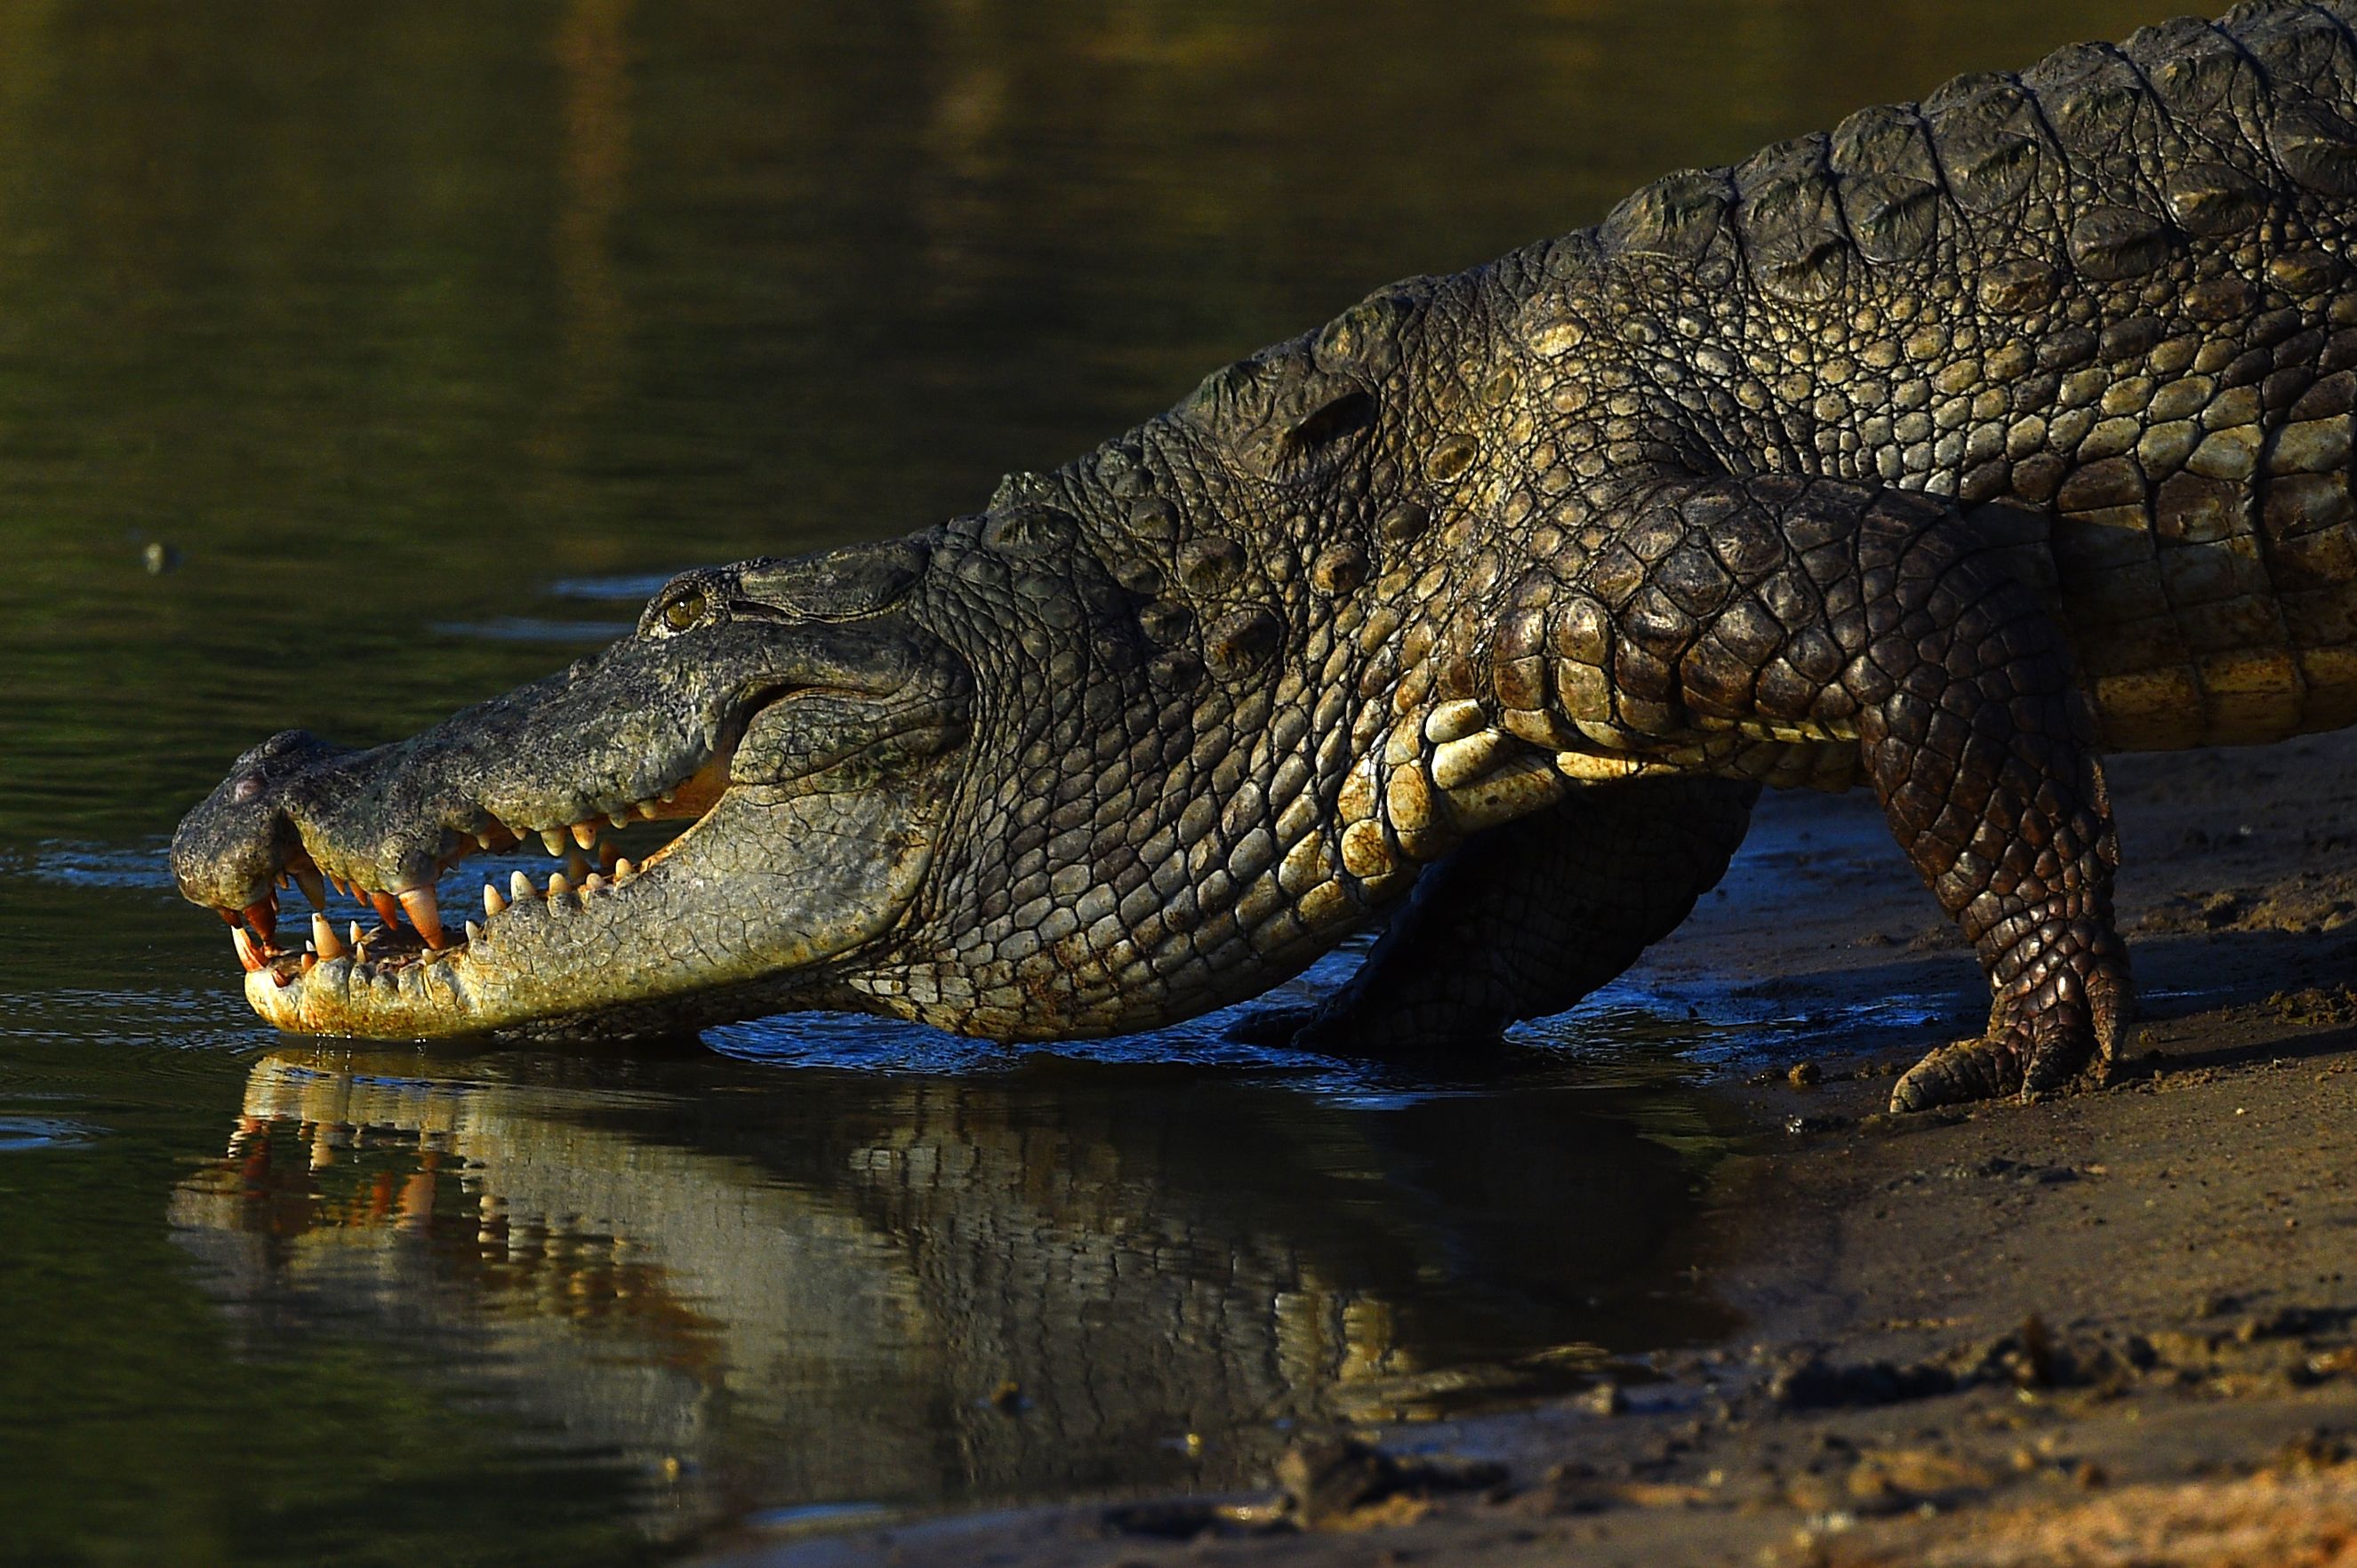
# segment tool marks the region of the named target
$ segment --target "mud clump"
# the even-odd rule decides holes
[[[2266,998],[2266,1006],[2274,1016],[2286,1023],[2311,1026],[2344,1026],[2357,1021],[2357,987],[2339,984],[2275,992]]]
[[[1286,1516],[1298,1528],[1315,1530],[1348,1530],[1406,1522],[1428,1510],[1436,1494],[1488,1490],[1504,1485],[1509,1474],[1503,1466],[1483,1461],[1396,1457],[1355,1438],[1327,1438],[1298,1443],[1277,1460],[1276,1472]]]
[[[1979,1520],[1949,1540],[1927,1541],[1912,1530],[1904,1543],[1861,1541],[1815,1556],[1831,1568],[2357,1568],[2357,1466],[2342,1465],[2327,1469],[2299,1468],[2231,1480],[2126,1487],[2084,1501],[2010,1509]]]

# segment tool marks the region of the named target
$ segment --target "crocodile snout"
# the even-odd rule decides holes
[[[220,785],[181,821],[173,836],[168,858],[177,886],[185,898],[211,908],[234,927],[242,920],[265,950],[274,924],[274,889],[283,876],[311,885],[320,875],[305,854],[289,805],[302,783],[354,752],[299,729],[279,732],[241,756]]]

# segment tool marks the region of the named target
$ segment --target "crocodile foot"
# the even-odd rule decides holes
[[[1910,1112],[1946,1105],[2018,1095],[2026,1101],[2068,1087],[2097,1088],[2108,1079],[2111,1059],[2093,1023],[2080,1008],[2057,1008],[1996,1027],[1987,1036],[1936,1047],[1902,1076],[1894,1088],[1889,1108],[1894,1112]]]
[[[1237,1044],[1279,1049],[1294,1047],[1306,1028],[1320,1016],[1323,1009],[1316,1004],[1271,1004],[1244,1013],[1228,1024],[1222,1033],[1225,1039]]]

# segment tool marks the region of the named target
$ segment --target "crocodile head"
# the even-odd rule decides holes
[[[912,612],[930,552],[921,538],[795,561],[761,560],[682,575],[653,597],[632,634],[560,673],[467,709],[408,740],[356,752],[289,730],[250,750],[176,832],[170,859],[182,894],[230,918],[251,1002],[267,1021],[289,1031],[396,1038],[552,1031],[646,1035],[795,1004],[840,1004],[844,965],[902,924],[934,858],[970,732],[972,693],[965,663]],[[435,888],[467,856],[544,847],[569,858],[545,887],[501,871],[485,887],[479,923],[440,908]],[[326,881],[374,903],[384,923],[358,948],[323,919],[301,924],[279,915],[277,888],[299,885],[321,902]],[[690,824],[635,864],[617,856],[630,826],[654,818]]]
[[[249,751],[176,832],[171,862],[181,893],[229,920],[251,1004],[283,1030],[381,1038],[657,1036],[786,1010],[885,1013],[996,1040],[1071,1038],[1157,1026],[1259,992],[1299,970],[1366,918],[1371,887],[1343,879],[1326,817],[1349,758],[1308,733],[1316,681],[1295,671],[1283,646],[1297,633],[1275,609],[1250,612],[1249,639],[1185,608],[1148,546],[1123,542],[1099,526],[1118,497],[1039,491],[1038,479],[978,513],[908,540],[687,573],[651,599],[632,634],[560,673],[471,707],[406,740],[356,752],[289,730]],[[381,922],[361,940],[278,895],[297,886],[322,903],[328,882],[373,904]],[[545,886],[491,859],[544,846],[568,862]]]

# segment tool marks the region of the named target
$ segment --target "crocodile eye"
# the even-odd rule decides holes
[[[705,595],[699,589],[691,589],[671,601],[662,611],[662,620],[673,631],[685,631],[702,619],[707,607]]]

